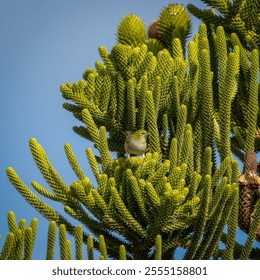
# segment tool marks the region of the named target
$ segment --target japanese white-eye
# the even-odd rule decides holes
[[[147,148],[147,138],[149,134],[146,130],[141,129],[139,130],[138,130],[133,133],[129,131],[126,131],[125,136],[126,134],[126,139],[124,144],[125,152],[129,154],[140,155],[144,156],[144,154]]]

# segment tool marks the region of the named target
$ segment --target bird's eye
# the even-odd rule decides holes
[[[139,134],[140,136],[144,135],[144,132],[140,132]]]

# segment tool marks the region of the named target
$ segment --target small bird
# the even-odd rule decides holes
[[[149,134],[146,130],[141,129],[139,130],[138,130],[133,133],[129,131],[126,131],[125,133],[126,139],[124,145],[124,146],[126,153],[131,154],[138,155],[142,155],[143,158],[144,156],[144,154],[147,148],[147,138]]]

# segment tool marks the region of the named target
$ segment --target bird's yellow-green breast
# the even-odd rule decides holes
[[[146,149],[147,149],[147,138],[149,134],[146,130],[143,130],[141,129],[134,132],[134,133],[127,131],[126,134],[126,138],[124,146],[126,153],[130,154],[134,154],[136,155],[140,154],[140,155],[144,154]]]

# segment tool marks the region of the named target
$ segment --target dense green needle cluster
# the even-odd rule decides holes
[[[154,35],[147,37],[144,22],[137,15],[128,15],[118,24],[117,43],[110,52],[103,46],[98,49],[103,62],[97,61],[95,67],[87,69],[79,82],[62,84],[61,89],[63,97],[71,102],[64,103],[64,108],[72,113],[83,125],[73,128],[77,134],[93,142],[95,149],[86,148],[86,156],[97,183],[92,183],[79,164],[71,146],[65,144],[65,153],[78,180],[68,186],[53,166],[43,148],[34,138],[30,140],[30,148],[34,159],[48,185],[46,188],[33,180],[32,185],[33,191],[23,182],[13,168],[7,168],[7,175],[14,186],[29,203],[50,221],[46,259],[54,259],[55,227],[59,225],[59,242],[61,259],[73,259],[71,244],[66,238],[67,232],[75,237],[75,259],[83,259],[82,244],[87,244],[88,259],[93,259],[94,248],[100,251],[100,259],[175,259],[178,247],[185,250],[184,259],[241,259],[254,258],[259,252],[251,247],[256,236],[260,237],[260,202],[255,202],[249,212],[248,237],[247,245],[243,246],[236,242],[236,232],[238,227],[240,170],[232,152],[243,161],[246,153],[255,151],[255,137],[258,115],[258,84],[259,54],[256,48],[249,53],[243,46],[238,36],[234,32],[228,42],[224,28],[220,26],[213,32],[203,23],[195,36],[186,46],[186,40],[191,28],[190,17],[182,5],[172,4],[163,9],[149,33]],[[34,240],[35,232],[33,225],[25,230],[12,225],[1,255],[2,259],[26,258],[30,257],[30,240]],[[142,128],[149,132],[148,148],[144,159],[133,156],[129,159],[124,157],[125,131],[135,131]],[[40,195],[64,205],[63,215],[42,200]],[[17,243],[13,237],[20,229],[22,241]],[[68,216],[77,220],[79,225],[74,225],[69,221]],[[16,248],[12,244],[21,248],[13,254],[10,248]],[[21,243],[26,247],[23,255]]]
[[[202,10],[198,8],[192,4],[188,4],[187,9],[194,15],[215,28],[220,25],[224,27],[228,34],[236,33],[242,41],[244,45],[250,48],[250,46],[259,50],[260,46],[260,27],[259,22],[260,0],[235,0],[231,1],[219,0],[201,0],[206,4],[215,9],[208,9]]]
[[[237,45],[240,50],[240,64],[235,66],[240,68],[240,74],[232,73],[237,75],[237,84],[229,84],[231,91],[237,92],[236,97],[231,93],[230,97],[232,101],[231,120],[232,141],[231,144],[232,151],[242,162],[244,159],[244,154],[240,150],[260,152],[259,128],[260,126],[260,113],[258,109],[258,96],[260,93],[259,80],[256,76],[258,76],[259,64],[260,32],[260,20],[259,16],[260,10],[260,0],[236,0],[232,1],[214,0],[203,0],[203,2],[212,8],[201,10],[196,7],[192,4],[188,4],[187,9],[194,15],[202,20],[208,26],[208,34],[211,42],[219,33],[219,26],[222,26],[225,31],[225,37],[223,41],[219,40],[217,45],[212,43],[211,50],[211,59],[212,63],[216,64],[216,52],[220,59],[218,59],[220,68],[217,71],[221,70],[226,65],[228,48],[232,45]],[[214,90],[221,81],[217,82],[218,73],[214,71],[215,80],[214,85]],[[229,92],[225,84],[222,88]],[[215,106],[218,106],[218,100],[215,100]],[[254,126],[257,119],[257,127]],[[251,77],[255,75],[255,78]]]

